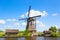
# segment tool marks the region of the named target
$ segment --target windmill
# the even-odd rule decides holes
[[[29,6],[28,14],[28,18],[19,19],[19,20],[23,20],[27,19],[27,23],[26,28],[27,29],[32,33],[36,33],[36,19],[37,17],[41,17],[41,15],[30,17],[30,14],[31,6]]]

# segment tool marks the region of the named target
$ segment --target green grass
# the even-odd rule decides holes
[[[5,33],[4,32],[0,32],[0,37],[4,37],[5,35]]]
[[[18,36],[20,37],[31,36],[31,33],[27,31],[28,32],[24,31],[19,31]],[[53,32],[51,35],[53,38],[56,34],[57,37],[60,37],[60,34],[57,33],[57,34]],[[0,37],[4,37],[5,35],[5,33],[4,32],[0,32]],[[43,36],[44,33],[42,32],[38,32],[37,31],[38,35]]]

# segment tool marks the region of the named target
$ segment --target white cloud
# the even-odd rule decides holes
[[[20,24],[23,26],[26,26],[26,22],[24,22]]]
[[[36,10],[31,10],[30,13],[30,17],[41,15],[42,17],[46,17],[44,16],[48,15],[46,11],[41,11],[43,12]],[[28,12],[26,12],[26,14],[21,15],[21,18],[24,18],[28,16]]]
[[[24,18],[24,15],[21,15],[21,18]]]
[[[15,23],[16,26],[19,26],[21,24],[19,23]]]
[[[53,14],[51,15],[53,16],[57,16],[59,14],[55,13]]]
[[[5,24],[7,22],[4,20],[0,20],[0,24]]]
[[[16,21],[16,19],[8,19],[5,21]]]
[[[42,16],[46,16],[47,14],[47,12],[45,11],[42,12],[34,10],[31,10],[30,15],[30,17],[41,15]]]
[[[39,27],[45,27],[46,25],[42,22],[38,20],[36,22]]]

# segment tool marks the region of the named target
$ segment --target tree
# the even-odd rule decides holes
[[[52,37],[56,37],[57,36],[56,32],[57,30],[56,26],[51,26],[49,29],[51,32],[52,30],[51,35]]]
[[[0,32],[5,32],[1,30],[0,30]]]
[[[58,34],[60,34],[60,27],[58,30]]]
[[[51,31],[56,33],[57,29],[56,26],[52,26],[48,29]]]

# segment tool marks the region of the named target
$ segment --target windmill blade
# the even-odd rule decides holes
[[[30,17],[32,18],[41,17],[41,15],[39,15],[37,16]]]
[[[23,19],[18,19],[21,20],[27,20],[29,18],[21,18]]]
[[[28,18],[29,18],[31,7],[30,5],[29,7],[28,14]]]

